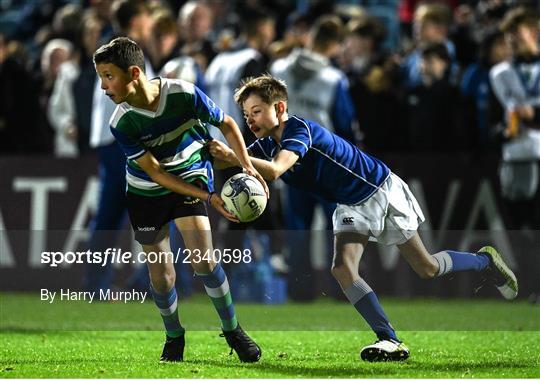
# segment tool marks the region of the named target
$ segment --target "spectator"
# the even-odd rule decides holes
[[[55,140],[55,156],[60,157],[74,157],[89,150],[90,117],[92,110],[92,92],[95,79],[95,71],[91,57],[97,46],[102,26],[101,21],[92,10],[88,10],[83,17],[77,36],[77,44],[72,58],[61,65],[58,76],[55,82],[48,108],[48,117],[56,131]]]
[[[398,51],[400,40],[400,31],[399,12],[398,12],[400,0],[394,0],[378,1],[372,0],[361,0],[360,5],[364,7],[368,14],[375,18],[383,26],[386,31],[383,38],[382,47],[390,52],[395,53]]]
[[[449,81],[449,73],[451,65],[451,57],[444,43],[434,43],[426,46],[421,50],[421,59],[420,63],[421,75],[421,84],[407,92],[406,101],[406,111],[408,126],[409,148],[415,151],[456,151],[463,147],[461,136],[460,96],[458,88]]]
[[[310,38],[306,48],[293,50],[288,57],[276,61],[271,67],[271,73],[286,82],[289,88],[289,110],[291,114],[299,114],[322,125],[349,141],[353,141],[352,124],[354,120],[354,108],[350,97],[348,80],[342,71],[333,67],[331,61],[340,52],[345,33],[344,27],[338,16],[321,16],[310,31]],[[288,240],[290,252],[289,259],[290,273],[289,294],[293,300],[312,300],[315,296],[314,276],[310,258],[311,229],[316,206],[321,205],[325,216],[325,230],[331,230],[333,212],[336,204],[319,200],[306,192],[287,186],[286,229],[292,233]],[[322,247],[329,255],[332,251],[331,247]],[[332,260],[328,260],[327,264],[329,269]],[[331,242],[330,237],[326,242]],[[337,287],[334,291],[337,295]]]
[[[449,25],[451,20],[449,10],[445,5],[439,4],[422,4],[416,10],[414,14],[413,29],[413,35],[415,42],[414,50],[405,57],[401,64],[401,83],[404,88],[409,90],[421,84],[422,78],[420,66],[421,56],[421,49],[426,45],[432,43],[443,43],[445,44],[451,58],[452,63],[455,58],[455,48],[452,42],[448,38]]]
[[[397,88],[398,79],[397,74],[398,67],[393,57],[388,55],[382,48],[382,42],[384,38],[384,28],[375,18],[366,17],[358,20],[352,20],[347,24],[348,34],[345,40],[342,58],[342,66],[347,73],[351,84],[351,95],[362,134],[356,139],[361,140],[367,151],[396,150],[403,140],[403,128],[398,128],[401,124],[399,113],[399,100]]]
[[[495,93],[506,113],[506,127],[502,133],[504,141],[502,148],[502,163],[500,173],[502,195],[506,202],[510,217],[510,228],[516,230],[528,229],[536,231],[540,228],[540,188],[539,183],[540,169],[540,71],[539,16],[532,10],[520,7],[507,12],[500,27],[510,43],[513,55],[512,60],[500,63],[491,69],[490,78]],[[535,273],[530,277],[536,279],[535,283],[524,284],[525,291],[531,292],[531,300],[538,303],[540,292],[540,257],[537,252],[525,250],[519,259],[520,268]],[[522,234],[526,237],[530,235],[537,239],[536,234]],[[538,240],[530,242],[534,246],[538,246]]]
[[[151,52],[150,58],[154,72],[159,72],[164,67],[165,63],[176,57],[178,53],[179,46],[178,29],[176,21],[174,17],[168,9],[164,8],[153,13],[153,31],[150,44],[154,47]]]
[[[193,57],[204,72],[212,60],[213,60],[217,53],[213,46],[211,35],[214,22],[214,16],[208,5],[204,2],[191,0],[185,3],[180,10],[178,16],[178,22],[183,45],[181,50],[181,54]]]
[[[182,55],[178,56],[179,46],[177,23],[172,14],[168,11],[162,11],[154,14],[154,43],[157,47],[156,51],[157,55],[153,57],[155,70],[159,72],[159,75],[167,78],[182,79],[195,84],[200,89],[204,92],[206,91],[206,86],[202,72],[194,58],[186,55]]]
[[[493,103],[491,100],[494,95],[489,79],[489,71],[493,66],[510,58],[511,53],[504,37],[503,33],[494,29],[491,33],[486,34],[482,41],[481,41],[478,60],[472,64],[465,70],[461,84],[461,92],[464,99],[464,121],[466,125],[467,135],[475,152],[484,151],[494,144],[490,131],[489,115],[495,113],[494,107],[500,108],[499,103]]]
[[[100,81],[96,80],[94,88],[91,122],[90,146],[97,150],[99,163],[100,187],[97,213],[91,225],[91,235],[89,243],[89,251],[102,251],[113,244],[127,217],[125,194],[125,168],[126,162],[125,157],[115,141],[110,131],[109,124],[115,105],[104,93],[100,86]],[[150,11],[145,1],[141,0],[117,0],[112,4],[113,24],[117,34],[127,36],[136,41],[143,49],[147,47],[152,33],[152,20]],[[90,291],[97,291],[111,288],[113,269],[111,265],[103,266],[88,264],[83,287]],[[147,61],[146,66],[146,74],[150,79],[154,76],[151,66]]]
[[[455,9],[454,14],[454,21],[450,28],[449,37],[456,49],[456,60],[460,67],[465,68],[474,62],[476,58],[476,54],[478,47],[477,41],[474,34],[475,24],[474,10],[469,4],[462,4]]]
[[[270,45],[269,50],[272,60],[274,60],[288,56],[294,48],[303,48],[306,46],[309,39],[309,33],[312,23],[311,16],[307,13],[295,12],[288,17],[287,21],[287,25],[282,39],[275,41]]]
[[[44,116],[40,107],[40,91],[35,91],[39,87],[30,69],[28,54],[23,45],[15,41],[8,41],[0,32],[0,97],[2,101],[0,105],[0,152],[15,154],[29,154],[48,153],[51,148],[49,142],[49,131],[45,123]]]
[[[209,96],[222,108],[224,112],[230,115],[237,121],[247,145],[254,140],[253,133],[246,128],[243,114],[234,100],[234,92],[243,79],[259,75],[267,71],[269,62],[268,49],[275,36],[275,21],[272,14],[266,9],[259,8],[242,10],[245,14],[242,34],[235,43],[233,50],[219,53],[208,67],[205,77],[207,83]],[[268,231],[260,233],[272,236],[266,240],[271,244],[264,249],[273,256],[273,261],[281,263],[279,254],[282,248],[279,237],[274,236],[281,227],[281,209],[279,193],[277,188],[273,183],[270,187],[270,192],[275,195],[270,197],[265,212],[255,221],[246,225],[241,225],[234,223],[227,223],[227,231],[235,231],[225,236],[225,243],[227,247],[243,249],[246,229],[254,229],[260,231]],[[220,174],[224,179],[238,173],[238,168],[224,169]],[[218,134],[219,140],[224,141],[222,135]],[[216,128],[212,130],[219,132]]]
[[[269,59],[267,55],[267,49],[275,37],[275,22],[271,14],[263,9],[257,9],[252,11],[244,21],[242,33],[236,42],[232,51],[219,53],[208,67],[205,77],[207,83],[209,96],[227,113],[235,119],[243,132],[246,143],[253,140],[251,132],[246,132],[243,115],[233,99],[234,90],[239,84],[242,78],[259,75],[268,69]]]

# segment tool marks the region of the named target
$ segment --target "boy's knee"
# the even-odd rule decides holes
[[[152,278],[152,285],[155,291],[159,293],[165,293],[169,291],[175,284],[175,282],[176,278],[175,273],[165,273],[157,278]]]
[[[425,279],[431,279],[436,277],[438,272],[438,268],[436,266],[432,265],[425,265],[420,268],[416,271],[420,278]]]
[[[345,276],[349,274],[350,271],[345,264],[341,264],[339,265],[333,264],[331,268],[331,273],[335,279],[339,280]]]
[[[203,260],[199,261],[201,262],[196,263],[192,263],[192,266],[195,272],[201,274],[207,274],[212,273],[216,264],[211,261]]]

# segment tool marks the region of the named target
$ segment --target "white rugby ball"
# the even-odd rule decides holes
[[[232,213],[242,222],[249,222],[254,220],[262,214],[266,206],[267,202],[266,194],[261,183],[254,177],[244,173],[240,173],[233,176],[226,181],[221,192],[221,197],[225,203],[225,207]]]

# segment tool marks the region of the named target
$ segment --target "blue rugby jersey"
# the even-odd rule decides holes
[[[169,190],[154,182],[135,161],[148,151],[152,153],[166,171],[189,182],[200,180],[208,185],[209,190],[213,190],[213,174],[210,154],[203,147],[206,142],[212,139],[209,132],[207,123],[217,126],[223,122],[224,113],[218,106],[193,84],[185,81],[160,78],[161,86],[159,104],[156,112],[140,109],[125,103],[118,105],[111,119],[111,131],[127,157],[126,176],[128,191],[145,196],[157,196],[167,194]]]
[[[308,191],[325,200],[342,204],[359,204],[371,196],[389,176],[390,170],[383,162],[363,152],[352,144],[327,130],[314,122],[300,118],[292,115],[286,122],[281,141],[279,144],[271,137],[259,139],[248,148],[253,156],[267,160],[271,160],[281,148],[295,152],[299,155],[298,161],[288,170],[281,177],[284,182],[292,186]]]

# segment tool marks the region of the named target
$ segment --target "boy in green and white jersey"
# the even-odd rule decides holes
[[[238,220],[224,208],[223,200],[214,192],[211,157],[203,147],[211,139],[207,124],[215,125],[220,129],[237,155],[246,172],[258,178],[267,190],[265,182],[249,161],[245,145],[236,123],[195,86],[185,81],[160,78],[147,79],[144,72],[144,55],[138,45],[128,38],[120,37],[101,47],[94,54],[94,63],[105,94],[118,105],[111,119],[111,130],[127,157],[126,173],[128,210],[136,238],[146,253],[170,251],[167,227],[169,221],[174,220],[183,237],[186,249],[190,252],[212,252],[212,242],[205,201],[230,221]],[[197,276],[201,278],[221,320],[223,335],[230,347],[236,351],[241,361],[254,362],[259,360],[262,351],[244,332],[237,321],[226,275],[220,265],[211,257],[199,260],[193,256],[191,262]],[[169,259],[154,263],[148,263],[152,294],[162,316],[166,330],[166,340],[161,361],[182,361],[185,342],[184,329],[179,322],[174,267]]]

